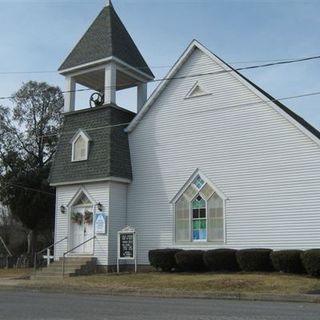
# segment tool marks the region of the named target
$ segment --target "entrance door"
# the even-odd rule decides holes
[[[93,240],[88,241],[87,243],[82,243],[93,237],[93,206],[89,199],[87,198],[85,194],[82,194],[75,203],[76,204],[72,206],[70,226],[70,249],[71,249],[79,245],[81,245],[70,253],[73,254],[93,254]]]

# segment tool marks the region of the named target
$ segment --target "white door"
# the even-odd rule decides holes
[[[71,254],[93,254],[93,239],[85,243],[83,243],[93,237],[93,207],[85,205],[86,206],[74,206],[71,215],[71,226],[70,230],[71,240],[71,249],[80,246],[73,250]],[[76,215],[77,219],[74,219]]]

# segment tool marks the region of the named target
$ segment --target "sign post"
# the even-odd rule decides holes
[[[118,232],[118,244],[117,265],[117,271],[119,274],[119,264],[120,260],[134,260],[135,264],[135,272],[137,272],[136,248],[136,233],[134,228],[132,227],[128,226],[123,229],[119,231]]]

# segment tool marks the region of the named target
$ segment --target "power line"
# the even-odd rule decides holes
[[[277,99],[268,99],[258,102],[247,103],[235,104],[227,107],[229,107],[252,106],[257,106],[265,103],[272,102],[280,102],[280,101],[293,99],[304,98],[304,97],[320,95],[320,91],[314,91],[316,92],[312,92],[303,94],[284,97]],[[126,123],[121,123],[113,125],[109,125],[97,127],[89,128],[85,129],[85,131],[91,131],[104,129],[123,126],[126,126],[130,124],[130,122],[124,122]],[[72,131],[65,131],[63,132],[54,134],[46,135],[34,135],[34,137],[41,138],[49,137],[58,136],[62,134],[73,134],[76,132]],[[213,112],[217,109],[209,109],[207,110],[198,111],[194,112],[190,112],[183,115],[186,115],[200,113]],[[141,122],[142,120],[138,121]]]
[[[230,61],[229,64],[235,64],[254,63],[260,63],[281,62],[294,60],[305,59],[303,58],[281,58],[279,59],[262,59],[252,60],[234,61]],[[0,71],[0,75],[21,74],[40,74],[55,73],[59,72],[56,70],[35,70],[31,71]],[[174,65],[160,65],[156,66],[150,66],[151,69],[164,68],[170,68]],[[150,67],[142,66],[137,66],[136,69],[143,70],[144,70]],[[205,63],[203,64],[198,64],[202,66],[209,65],[212,63]],[[121,69],[127,70],[131,70],[131,68],[125,67]]]
[[[6,182],[4,186],[4,187],[8,186],[12,186],[13,187],[23,189],[29,191],[33,191],[49,195],[54,196],[55,196],[55,193],[53,193],[45,191],[38,189],[33,188],[20,185],[9,183]]]
[[[278,62],[255,65],[237,68],[231,68],[227,70],[222,70],[213,72],[193,74],[194,75],[189,75],[173,77],[167,77],[156,79],[151,80],[150,82],[156,82],[172,80],[189,78],[201,76],[212,75],[216,75],[220,74],[233,72],[238,71],[249,70],[274,66],[302,62],[309,61],[313,60],[320,59],[320,55],[316,56],[309,57],[290,60],[278,61]],[[63,94],[76,92],[93,91],[95,89],[86,88],[82,88],[84,89],[79,89],[66,91],[62,91]],[[127,86],[133,84],[128,82],[121,85],[115,86],[105,86],[104,89],[111,88],[126,88]],[[0,100],[12,99],[12,96],[1,96]]]

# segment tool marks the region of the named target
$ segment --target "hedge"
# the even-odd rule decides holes
[[[175,254],[175,257],[177,265],[180,270],[187,271],[205,271],[206,267],[204,263],[203,258],[204,251],[200,250],[184,250],[186,251],[181,251]]]
[[[206,265],[209,270],[216,271],[238,271],[239,267],[237,262],[236,255],[237,250],[231,249],[217,249],[213,250],[210,250],[205,252],[203,257],[205,265]]]
[[[258,248],[260,249],[246,249],[240,250],[236,253],[237,261],[241,270],[244,271],[248,272],[255,271],[269,271],[273,270],[272,264],[271,262],[270,255],[272,251],[271,249],[262,249]]]
[[[150,265],[156,268],[166,272],[169,272],[177,268],[177,266],[175,258],[175,254],[183,250],[179,249],[156,249],[154,250],[150,250],[148,255],[149,259]]]
[[[271,253],[271,259],[274,269],[278,271],[289,273],[302,273],[305,271],[304,270],[300,256],[301,256],[302,252],[301,250],[279,250],[281,251],[276,251]]]
[[[301,256],[302,262],[304,267],[306,271],[309,275],[319,277],[320,275],[320,249],[310,249],[312,250],[307,250],[302,253]]]

